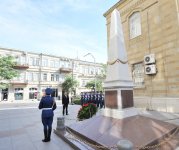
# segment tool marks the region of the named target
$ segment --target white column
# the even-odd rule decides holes
[[[10,86],[8,90],[9,90],[8,93],[8,101],[12,101],[12,103],[15,99],[14,94],[14,87],[12,86]]]
[[[23,100],[25,100],[25,101],[29,100],[29,91],[28,87],[24,87],[23,94]]]

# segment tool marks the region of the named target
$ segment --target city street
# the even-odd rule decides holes
[[[62,140],[53,133],[52,134],[52,138],[51,142],[45,143],[41,141],[43,137],[43,127],[41,123],[41,110],[37,109],[38,105],[38,101],[33,103],[4,104],[0,103],[0,150],[54,150],[72,150],[72,148]],[[78,111],[80,106],[74,105],[70,105],[69,108],[69,116],[65,116],[66,119],[64,123],[68,125],[76,121],[76,115]],[[55,112],[54,120],[53,125],[53,129],[57,128],[56,127],[56,123],[57,117],[58,117],[62,115],[62,105],[58,101],[58,106]]]

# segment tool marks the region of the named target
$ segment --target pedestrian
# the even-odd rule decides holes
[[[83,105],[84,103],[85,105],[88,101],[88,97],[87,92],[85,92],[84,97]]]
[[[56,108],[56,103],[53,97],[51,97],[52,89],[48,88],[45,90],[45,94],[41,99],[41,100],[39,104],[39,109],[42,109],[42,115],[41,115],[43,127],[44,127],[44,139],[41,141],[45,142],[49,142],[51,140],[51,136],[52,126],[54,113],[53,112]]]
[[[63,116],[65,112],[66,109],[66,115],[68,115],[68,107],[69,101],[69,97],[67,92],[64,92],[64,95],[62,97],[63,111]]]

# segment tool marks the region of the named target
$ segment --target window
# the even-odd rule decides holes
[[[23,100],[23,88],[15,88],[14,97],[15,95],[15,100]]]
[[[39,66],[40,62],[40,59],[39,58],[35,58],[34,61],[34,66]]]
[[[33,81],[38,81],[38,78],[39,74],[37,73],[33,73]]]
[[[82,80],[82,87],[85,87],[86,83],[85,80]]]
[[[60,61],[60,67],[65,67],[65,62],[64,61]]]
[[[25,77],[25,73],[20,73],[19,81],[20,79],[20,81],[24,81]]]
[[[51,74],[51,81],[54,81],[54,74]]]
[[[29,88],[29,99],[37,99],[37,88]]]
[[[43,59],[42,62],[42,66],[47,67],[48,65],[48,59]]]
[[[59,81],[59,75],[57,73],[55,76],[55,81]]]
[[[39,66],[40,60],[41,59],[37,58],[30,57],[29,60],[29,65],[34,66]]]
[[[74,70],[77,70],[78,68],[77,63],[72,63],[72,66]]]
[[[25,73],[20,72],[20,75],[17,77],[13,78],[14,80],[19,81],[24,81],[25,77]]]
[[[91,73],[89,74],[93,75],[94,73],[94,68],[91,68]]]
[[[51,60],[50,63],[50,67],[54,68],[55,66],[55,61]]]
[[[43,81],[47,81],[47,74],[45,72],[43,75]]]
[[[139,64],[134,64],[133,67],[133,71],[132,72],[133,76],[134,84],[135,87],[139,87],[144,86],[144,68],[143,63],[137,63]]]
[[[86,76],[88,73],[88,68],[86,66],[85,71]]]
[[[55,68],[59,68],[59,61],[55,61]]]
[[[82,67],[82,73],[85,74],[85,67]]]
[[[30,57],[29,60],[29,65],[31,65],[32,67],[34,59],[35,58]]]
[[[20,64],[23,65],[27,64],[26,63],[26,59],[25,56],[21,56],[20,60]]]
[[[132,39],[140,35],[141,35],[141,20],[140,13],[138,12],[136,12],[132,14],[129,19],[130,29],[130,39]]]
[[[32,72],[28,72],[28,81],[33,81],[33,73]]]

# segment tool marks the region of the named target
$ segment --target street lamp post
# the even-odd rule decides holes
[[[94,55],[90,53],[86,53],[88,54],[84,55],[84,57],[89,56],[87,55],[91,55],[91,57],[92,57],[94,61],[95,73],[95,87],[94,88],[96,93],[96,61]]]

